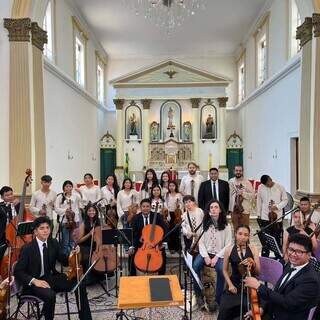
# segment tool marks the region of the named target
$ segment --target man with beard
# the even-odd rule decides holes
[[[234,229],[235,231],[240,224],[249,225],[249,221],[252,210],[252,203],[254,199],[254,190],[249,180],[245,179],[243,175],[243,167],[240,165],[236,165],[234,169],[234,173],[235,177],[229,180],[230,196],[229,207],[229,211],[231,214],[231,216]]]
[[[302,197],[299,203],[300,211],[303,215],[304,219],[304,221],[306,221],[307,226],[310,226],[312,223],[315,227],[320,221],[320,213],[318,208],[318,210],[316,209],[313,210],[311,207],[310,199],[307,197]]]
[[[201,175],[197,173],[198,166],[194,162],[190,162],[188,165],[188,174],[181,179],[180,190],[183,196],[188,195],[190,195],[194,197],[196,202],[198,202],[198,194],[200,186],[204,179]]]

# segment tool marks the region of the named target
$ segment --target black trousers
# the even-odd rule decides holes
[[[72,290],[76,284],[76,279],[69,281],[65,274],[56,274],[49,277],[44,277],[40,279],[47,281],[51,288],[40,288],[33,285],[29,286],[23,288],[23,294],[30,294],[35,296],[39,298],[44,302],[43,311],[45,320],[53,320],[54,318],[55,307],[56,299],[56,293],[61,292],[68,292]],[[80,284],[79,290],[76,290],[76,297],[78,307],[79,305],[79,298],[78,291],[80,291],[80,299],[79,318],[82,320],[91,320],[92,318],[87,296],[86,287]]]
[[[180,233],[181,227],[177,227],[169,236],[168,241],[168,249],[170,250],[179,251],[181,250]],[[170,212],[170,217],[171,219],[169,225],[169,229],[172,230],[175,226],[174,221],[175,217],[175,213],[174,212]]]

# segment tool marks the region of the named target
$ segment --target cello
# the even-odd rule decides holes
[[[134,260],[135,265],[138,270],[145,273],[158,271],[161,267],[163,263],[162,253],[159,245],[163,238],[164,232],[160,226],[156,225],[157,215],[157,208],[154,213],[152,224],[145,225],[142,231],[141,241],[143,242],[142,246],[138,249],[135,255]]]
[[[12,264],[16,262],[20,253],[22,246],[27,243],[32,241],[32,235],[19,236],[17,233],[19,223],[24,222],[31,222],[35,220],[34,216],[25,208],[26,188],[31,184],[32,178],[32,173],[31,169],[26,169],[26,176],[23,185],[23,189],[20,200],[19,209],[17,216],[12,219],[8,224],[6,228],[6,239],[12,249],[12,254],[11,261],[12,259]],[[9,257],[7,256],[2,258],[0,270],[1,268],[1,273],[2,279],[7,278],[8,274]]]

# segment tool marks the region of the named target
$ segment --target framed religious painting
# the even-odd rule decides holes
[[[184,142],[191,142],[192,140],[192,125],[190,121],[187,121],[183,123],[182,129],[183,135],[182,133],[183,141]]]
[[[216,107],[212,104],[206,104],[201,107],[200,125],[200,138],[203,142],[206,140],[210,140],[215,141],[217,138],[217,112]]]
[[[126,109],[125,112],[125,136],[127,141],[134,140],[136,140],[141,141],[142,137],[142,119],[141,110],[138,105],[137,105],[132,102],[131,103]]]
[[[158,122],[154,121],[150,124],[150,141],[153,142],[158,142],[160,138],[159,139],[159,134],[160,132],[159,127],[160,127]]]
[[[164,141],[171,139],[178,141],[181,139],[181,106],[177,101],[173,100],[168,100],[163,103],[161,107],[160,127],[161,129],[161,140]]]

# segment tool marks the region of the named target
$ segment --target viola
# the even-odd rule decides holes
[[[31,184],[32,180],[32,173],[31,169],[26,169],[26,176],[24,180],[23,186],[23,190],[21,195],[20,202],[19,211],[16,217],[13,218],[8,224],[6,228],[6,238],[9,245],[12,249],[12,264],[17,261],[18,257],[19,257],[22,246],[27,243],[32,241],[32,235],[18,236],[17,234],[18,224],[22,222],[27,222],[34,221],[35,217],[25,208],[26,188]],[[3,257],[1,262],[0,271],[2,279],[8,278],[8,269],[9,259],[8,255]]]
[[[134,261],[136,268],[142,272],[148,273],[149,272],[155,272],[159,270],[163,264],[163,260],[161,250],[159,247],[159,244],[163,238],[164,232],[162,228],[156,224],[157,212],[155,212],[153,218],[153,223],[145,226],[142,231],[141,241],[143,242],[142,246],[138,249],[134,257]]]
[[[78,282],[83,273],[83,269],[81,265],[80,264],[81,258],[81,254],[80,252],[78,253],[71,253],[68,259],[68,264],[69,266],[67,271],[66,274],[68,280],[72,280],[76,278],[77,278]]]
[[[174,212],[174,223],[175,225],[180,224],[181,224],[182,220],[182,210],[180,209],[179,200],[178,198],[176,201],[176,208]]]
[[[68,207],[65,214],[66,218],[66,220],[65,225],[66,229],[73,230],[77,227],[75,220],[75,214],[73,210],[72,211],[71,203],[71,199],[68,199],[67,201]]]
[[[131,195],[131,204],[128,208],[128,216],[127,220],[128,224],[132,224],[131,223],[134,217],[137,213],[138,209],[138,204],[134,203],[134,195]]]
[[[244,199],[242,195],[237,191],[236,190],[236,194],[234,208],[233,213],[236,214],[242,214],[244,211],[243,205],[242,204]],[[236,189],[237,190],[243,189],[243,184],[242,186],[241,182],[239,186],[235,185]]]
[[[278,217],[277,212],[276,212],[271,208],[273,207],[275,203],[274,200],[270,200],[269,205],[269,212],[268,214],[269,222],[272,223],[278,219]],[[271,227],[274,231],[276,231],[280,229],[281,227],[279,223],[275,222]]]

